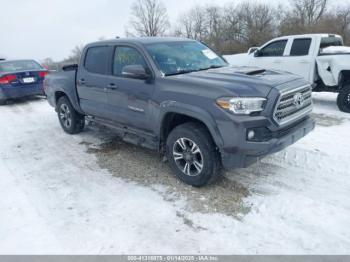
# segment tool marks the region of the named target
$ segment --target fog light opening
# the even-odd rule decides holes
[[[253,140],[255,137],[255,131],[251,130],[249,131],[248,132],[247,136],[248,140]]]

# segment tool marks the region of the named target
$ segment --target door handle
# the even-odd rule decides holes
[[[116,84],[115,83],[111,83],[107,85],[107,88],[111,90],[116,90],[118,88]]]
[[[305,64],[309,63],[309,61],[305,60],[301,60],[300,63]]]
[[[85,79],[81,79],[77,81],[79,82],[78,83],[81,85],[85,85],[86,84]]]

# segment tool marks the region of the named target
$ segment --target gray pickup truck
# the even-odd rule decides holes
[[[156,150],[166,156],[175,175],[184,182],[194,186],[203,186],[215,180],[219,176],[222,165],[226,169],[245,167],[253,163],[259,158],[287,147],[306,135],[314,128],[315,124],[310,115],[312,108],[311,86],[302,78],[292,74],[246,67],[236,68],[228,66],[225,60],[203,44],[193,40],[177,38],[126,38],[88,44],[83,51],[80,64],[65,67],[64,71],[51,74],[45,79],[44,87],[49,103],[56,109],[60,123],[66,133],[75,134],[83,130],[86,118],[114,129],[125,141]]]

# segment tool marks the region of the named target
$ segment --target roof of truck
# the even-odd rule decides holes
[[[186,38],[174,37],[132,37],[130,38],[119,38],[108,40],[99,41],[91,43],[88,45],[103,44],[111,44],[115,43],[126,42],[140,44],[149,44],[167,42],[186,41],[196,41],[191,39]]]
[[[308,34],[292,35],[287,35],[276,38],[277,39],[291,38],[308,37],[327,37],[331,36],[340,37],[342,36],[335,34],[328,34],[326,33],[318,34],[312,33],[314,34]]]

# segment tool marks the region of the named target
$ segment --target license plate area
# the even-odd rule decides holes
[[[35,78],[33,77],[24,77],[26,78],[22,78],[22,82],[26,84],[33,83],[35,82]]]

